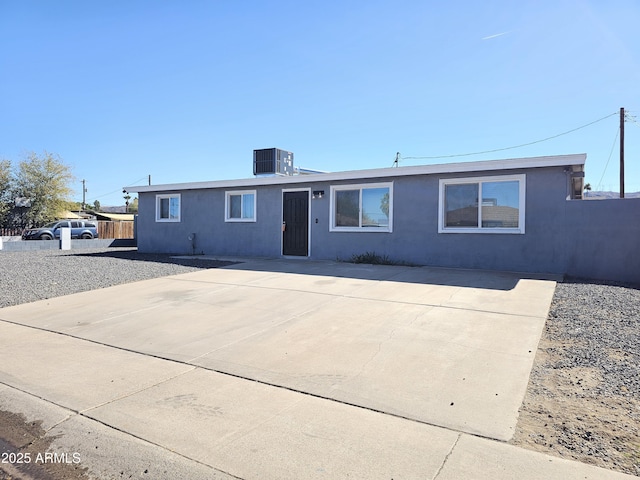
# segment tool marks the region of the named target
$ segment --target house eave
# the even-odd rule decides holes
[[[305,175],[262,177],[239,179],[136,186],[125,186],[124,190],[131,193],[163,192],[223,188],[230,188],[326,182],[345,180],[361,180],[375,178],[383,178],[418,175],[453,174],[478,172],[564,166],[570,166],[575,170],[582,170],[586,160],[586,154],[575,154],[494,160],[427,165],[394,167],[324,173],[317,173]]]

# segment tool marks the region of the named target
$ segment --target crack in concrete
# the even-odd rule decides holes
[[[462,436],[462,433],[459,433],[454,443],[444,459],[438,470],[432,480],[436,480],[439,476],[444,468],[448,460],[452,454]]]

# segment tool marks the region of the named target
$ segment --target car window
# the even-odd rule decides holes
[[[72,221],[71,224],[71,228],[81,228],[81,222],[77,221]]]

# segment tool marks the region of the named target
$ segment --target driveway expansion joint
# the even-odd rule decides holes
[[[84,413],[104,405],[112,403],[123,398],[129,397],[153,387],[199,369],[238,379],[292,392],[342,405],[348,406],[416,423],[439,428],[460,433],[459,431],[443,425],[414,418],[404,415],[385,411],[380,409],[338,399],[288,386],[249,377],[199,365],[195,365],[188,362],[170,358],[155,354],[147,353],[94,340],[81,337],[64,332],[60,332],[42,327],[28,325],[0,318],[0,322],[6,323],[55,334],[66,337],[95,344],[101,346],[139,355],[143,357],[153,358],[190,367],[191,369],[151,385],[96,406],[90,407],[81,411],[77,411],[50,401],[26,391],[25,393],[71,411],[79,415],[94,419]],[[473,436],[495,440],[497,438],[466,432]],[[9,387],[22,391],[11,385],[5,384]]]
[[[260,290],[280,291],[285,290],[289,292],[305,294],[311,294],[336,298],[341,298],[393,304],[419,306],[437,308],[484,313],[506,316],[514,316],[539,319],[541,318],[546,319],[545,315],[530,314],[525,312],[514,313],[477,308],[446,305],[442,302],[438,303],[426,303],[411,301],[405,301],[389,299],[373,298],[360,296],[354,293],[350,294],[348,293],[340,294],[323,292],[301,289],[256,285],[248,283],[244,284],[230,282],[212,281],[195,281],[200,283],[235,287],[252,288]],[[457,292],[464,287],[456,287],[456,291],[450,295],[449,300]],[[377,282],[388,281],[386,280],[377,280]]]
[[[163,384],[173,380],[179,377],[198,369],[197,365],[192,368],[176,374],[168,378],[159,381],[150,385],[145,386],[138,389],[134,391],[126,393],[117,397],[104,402],[84,409],[78,412],[79,414],[84,416],[85,413],[117,402],[119,401],[146,391]]]
[[[44,431],[45,436],[56,428],[62,428],[62,425],[66,423],[74,417],[81,417],[96,423],[127,436],[143,442],[147,444],[179,456],[187,460],[211,469],[215,472],[221,473],[235,479],[245,480],[242,478],[186,455],[143,437],[132,433],[128,431],[94,417],[87,413],[89,411],[102,405],[79,411],[75,410],[32,393],[1,381],[0,384],[17,391],[25,395],[35,398],[48,404],[62,409],[70,413],[66,417],[52,425]],[[180,375],[177,375],[168,380],[175,378]],[[112,402],[106,402],[105,405]],[[25,479],[30,477],[24,476]],[[125,398],[125,396],[119,398]]]
[[[3,385],[13,390],[17,391],[21,393],[37,399],[46,403],[62,409],[70,413],[66,417],[61,420],[57,422],[44,431],[47,433],[58,426],[67,421],[74,416],[83,416],[81,412],[68,407],[64,405],[60,404],[48,399],[12,385],[5,382],[0,381],[0,385]]]

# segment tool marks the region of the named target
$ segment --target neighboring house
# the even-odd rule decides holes
[[[127,206],[123,205],[121,206],[100,206],[100,212],[103,213],[127,214]]]
[[[81,219],[88,218],[88,216],[83,216],[80,212],[78,213],[72,212],[68,210],[64,210],[59,216],[60,219]]]
[[[392,260],[420,265],[568,274],[640,282],[637,248],[640,219],[640,199],[629,199],[607,207],[581,201],[586,154],[568,155],[378,169],[286,176],[265,176],[247,179],[126,187],[126,191],[139,193],[137,240],[139,252],[272,257],[300,257],[313,259],[348,260],[354,255],[370,252],[387,256]],[[619,228],[632,229],[624,238],[612,239],[611,232]]]
[[[129,221],[134,222],[135,214],[116,213],[102,212],[93,212],[93,214],[97,220],[102,221],[117,221],[115,222],[124,221]]]

